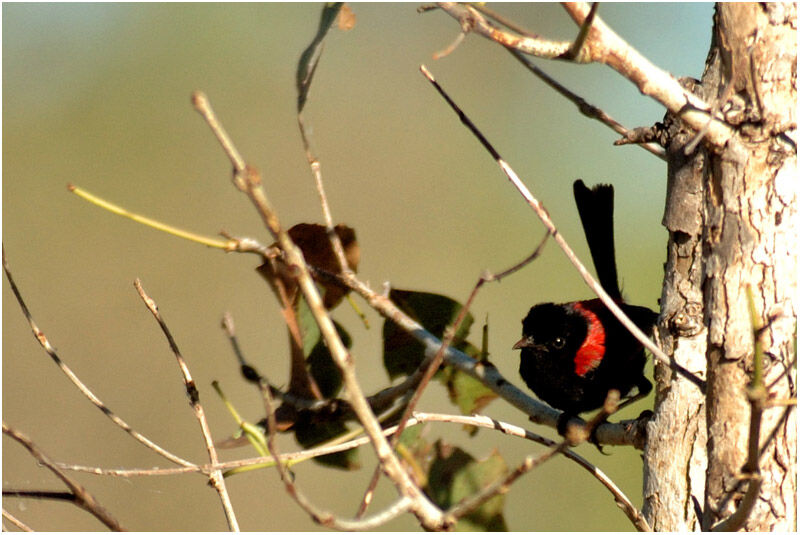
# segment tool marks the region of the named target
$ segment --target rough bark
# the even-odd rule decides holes
[[[800,241],[796,147],[796,6],[792,4],[718,4],[715,18],[714,35],[703,79],[695,89],[709,102],[716,102],[728,122],[737,128],[734,137],[720,150],[697,149],[686,157],[682,151],[693,135],[679,124],[668,125],[668,195],[664,220],[669,239],[659,336],[663,347],[678,362],[708,380],[705,394],[661,365],[656,368],[657,397],[655,415],[648,428],[648,440],[645,450],[645,516],[656,530],[709,530],[738,507],[749,483],[741,478],[747,454],[750,410],[745,392],[753,371],[753,335],[747,300],[748,287],[754,296],[759,323],[768,325],[761,338],[765,357],[766,383],[774,399],[796,398],[795,340],[798,306],[798,252]],[[760,471],[763,481],[758,500],[742,529],[762,531],[796,530],[796,412],[783,419],[785,408],[767,408],[762,421]]]
[[[667,146],[668,200],[663,223],[669,231],[665,281],[662,292],[659,337],[663,349],[681,365],[702,379],[706,380],[706,361],[705,356],[707,331],[703,319],[703,297],[700,289],[704,272],[702,260],[703,193],[706,180],[708,156],[702,146],[687,156],[683,151],[696,133],[668,116],[666,120]],[[705,491],[706,445],[707,441],[704,393],[695,385],[679,378],[666,366],[657,364],[655,369],[656,401],[654,415],[648,425],[648,438],[645,449],[644,512],[655,530],[691,530],[699,527],[699,519],[695,513],[696,503],[702,503]],[[708,65],[704,79],[712,79],[718,72],[718,64],[713,62]],[[688,79],[684,84],[705,98],[703,87]]]

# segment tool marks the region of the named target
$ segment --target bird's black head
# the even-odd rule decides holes
[[[544,303],[532,307],[523,321],[522,339],[514,345],[513,349],[530,349],[534,352],[543,356],[546,354],[554,358],[560,355],[573,356],[581,346],[586,338],[588,330],[587,322],[584,316],[578,312],[569,304]]]

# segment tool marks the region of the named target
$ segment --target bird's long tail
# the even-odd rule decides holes
[[[613,220],[614,202],[614,195],[613,186],[606,184],[599,184],[590,189],[579,179],[574,182],[573,187],[574,196],[591,255],[599,281],[604,290],[614,299],[621,299],[621,295],[616,268]]]

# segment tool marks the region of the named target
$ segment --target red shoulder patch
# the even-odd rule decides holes
[[[582,314],[587,321],[588,328],[587,335],[583,343],[576,353],[574,361],[575,363],[575,373],[579,376],[583,376],[590,371],[596,369],[600,364],[605,354],[605,330],[599,319],[593,310],[595,304],[593,300],[588,302],[576,302],[574,305],[575,310]]]

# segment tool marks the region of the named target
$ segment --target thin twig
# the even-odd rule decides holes
[[[231,251],[236,248],[236,243],[232,240],[224,241],[208,237],[169,225],[156,220],[130,211],[120,206],[94,195],[89,192],[70,183],[66,186],[69,191],[89,202],[106,210],[139,223],[172,235],[211,247]]]
[[[1,494],[5,497],[26,498],[35,499],[65,501],[71,502],[77,504],[79,500],[77,498],[74,493],[63,491],[28,490],[14,489],[4,489]]]
[[[126,530],[121,525],[94,497],[89,491],[68,476],[51,461],[46,454],[39,449],[30,439],[15,429],[8,427],[4,421],[2,427],[3,433],[9,436],[24,446],[39,463],[47,468],[61,480],[69,489],[71,494],[74,498],[74,503],[91,514],[111,530],[120,531]]]
[[[567,455],[573,453],[568,448],[573,445],[591,435],[595,428],[603,422],[618,409],[619,392],[611,389],[602,408],[585,426],[584,433],[578,442],[568,434],[564,440],[556,444],[552,444],[547,452],[538,456],[530,455],[514,470],[505,477],[463,500],[454,506],[445,513],[455,520],[468,514],[490,499],[497,495],[507,493],[510,487],[518,478],[547,461],[557,454],[561,453],[577,461],[574,457]],[[635,508],[628,498],[609,479],[597,477],[615,497],[616,503],[621,507],[634,526],[641,531],[653,531],[639,510]],[[588,470],[597,476],[599,470]]]
[[[625,136],[630,135],[631,131],[622,125],[600,108],[589,103],[584,99],[571,91],[561,84],[538,67],[528,58],[517,50],[512,48],[506,49],[524,66],[544,82],[558,93],[574,103],[580,112],[585,116],[589,118],[594,119],[604,124],[620,135]],[[666,161],[666,152],[664,148],[654,143],[642,143],[636,145],[665,161]]]
[[[666,364],[699,387],[705,390],[705,382],[667,357],[627,316],[588,271],[557,229],[544,206],[532,194],[508,163],[504,161],[497,151],[474,124],[436,81],[426,67],[422,65],[420,69],[423,74],[431,83],[459,117],[461,121],[476,137],[484,147],[496,161],[504,173],[536,214],[588,286],[603,302],[612,313],[628,330],[639,341],[660,361]]]
[[[599,424],[606,420],[608,416],[615,412],[619,401],[619,392],[615,390],[610,390],[602,409],[585,426],[585,435],[580,436],[580,440],[575,440],[568,431],[566,438],[539,456],[529,455],[518,467],[503,478],[461,501],[446,512],[451,518],[457,519],[467,515],[492,498],[497,495],[506,493],[514,482],[521,476],[539,466],[559,453],[566,451],[569,447],[585,440]]]
[[[213,248],[221,249],[227,252],[241,252],[254,253],[262,256],[265,260],[275,254],[274,248],[264,246],[254,239],[245,237],[235,237],[223,230],[220,234],[225,237],[225,241],[182,229],[152,218],[136,213],[70,183],[67,185],[67,189],[81,198],[105,210],[138,223],[168,234]]]
[[[23,531],[29,532],[33,532],[34,530],[11,514],[5,509],[2,509],[2,516],[11,522],[17,527]],[[3,526],[3,530],[6,531],[5,526]]]
[[[194,108],[201,114],[212,131],[226,154],[229,158],[235,170],[241,173],[245,168],[245,162],[234,145],[227,133],[217,119],[211,107],[207,97],[203,92],[196,91],[192,93],[191,99]]]
[[[247,360],[240,348],[236,337],[233,319],[230,314],[226,313],[223,318],[222,326],[231,343],[241,367],[242,373],[246,379],[262,387],[269,387],[271,395],[299,409],[311,411],[329,411],[334,410],[344,418],[350,415],[355,419],[355,415],[346,400],[334,398],[320,400],[301,397],[287,393],[269,383]],[[407,397],[407,393],[418,385],[424,373],[428,360],[424,361],[417,370],[402,382],[381,390],[366,399],[375,413],[383,412],[393,403],[400,398]],[[340,279],[328,273],[331,281],[340,283]],[[321,270],[312,270],[315,275],[321,274]]]
[[[462,26],[462,30],[456,37],[450,45],[443,49],[433,54],[433,59],[436,60],[441,59],[451,54],[464,40],[470,28]]]
[[[528,455],[517,468],[501,480],[489,486],[452,507],[446,513],[455,518],[461,518],[495,496],[507,492],[511,485],[520,477],[550,459],[555,455],[559,453],[576,462],[588,471],[609,490],[619,506],[634,526],[640,531],[653,531],[642,514],[619,487],[599,469],[568,448],[569,443],[565,440],[557,443],[544,438],[551,448],[540,456]],[[507,432],[508,424],[501,424],[506,427],[502,431]],[[498,422],[492,422],[496,429]],[[540,436],[538,442],[543,442]]]
[[[329,412],[335,409],[344,418],[348,417],[355,418],[355,414],[347,401],[340,398],[332,398],[319,400],[301,397],[287,393],[267,382],[253,366],[244,361],[243,372],[248,374],[248,379],[260,385],[260,381],[264,381],[265,386],[269,388],[272,396],[299,409],[314,412]],[[368,397],[367,401],[375,413],[382,412],[390,405],[399,399],[405,397],[410,390],[416,387],[420,380],[424,370],[420,369],[400,383],[387,387]],[[233,344],[236,337],[231,338]]]
[[[473,8],[515,32],[526,37],[539,38],[542,37],[523,27],[515,21],[511,20],[490,8],[486,4],[480,3],[476,3],[471,5]]]
[[[335,231],[333,220],[324,187],[321,171],[321,165],[318,159],[314,156],[305,126],[303,111],[298,111],[297,118],[307,160],[315,182],[326,226],[326,231],[336,257],[339,263],[339,267],[342,272],[351,271],[345,255],[344,248],[338,235]]]
[[[188,467],[195,467],[196,465],[166,450],[135,430],[119,417],[98,398],[77,376],[58,355],[43,332],[38,327],[33,318],[14,281],[7,262],[3,246],[2,255],[3,267],[11,288],[36,339],[60,369],[79,390],[87,398],[105,415],[128,434],[147,447],[174,463]]]
[[[174,338],[159,312],[155,301],[149,297],[142,286],[141,281],[137,278],[134,283],[135,288],[146,306],[156,320],[165,336],[175,357],[182,374],[188,398],[191,406],[200,425],[202,434],[205,442],[211,464],[215,466],[218,462],[218,457],[214,443],[203,408],[200,402],[199,393],[186,363],[180,351]],[[219,495],[229,528],[233,531],[239,532],[239,526],[221,471],[217,470],[208,473],[209,481]]]
[[[250,466],[267,468],[276,463],[275,458],[271,456],[261,456],[231,461],[221,462],[215,465],[202,465],[194,467],[160,469],[156,468],[146,469],[135,468],[131,469],[113,469],[62,463],[55,463],[60,469],[89,473],[95,475],[103,475],[119,477],[132,477],[165,476],[200,472],[206,474],[214,470],[227,471],[233,469]],[[281,453],[278,458],[280,462],[288,467],[313,458],[349,450],[369,444],[370,440],[368,436],[361,436],[345,442],[338,442],[334,439],[313,448],[296,452]],[[382,430],[384,435],[391,436],[397,432],[397,425]],[[412,417],[407,426],[412,426],[427,420]],[[524,432],[516,436],[525,436]],[[431,421],[440,421],[433,418]],[[514,434],[512,431],[506,434]]]
[[[682,87],[676,78],[653,64],[606,25],[600,17],[595,17],[590,38],[593,60],[606,64],[636,85],[641,92],[657,101],[673,114],[679,117],[697,131],[706,128],[709,141],[715,146],[723,147],[733,135],[733,129],[710,113],[712,107],[696,95]],[[583,24],[591,9],[583,2],[565,2],[561,4],[577,24]]]

